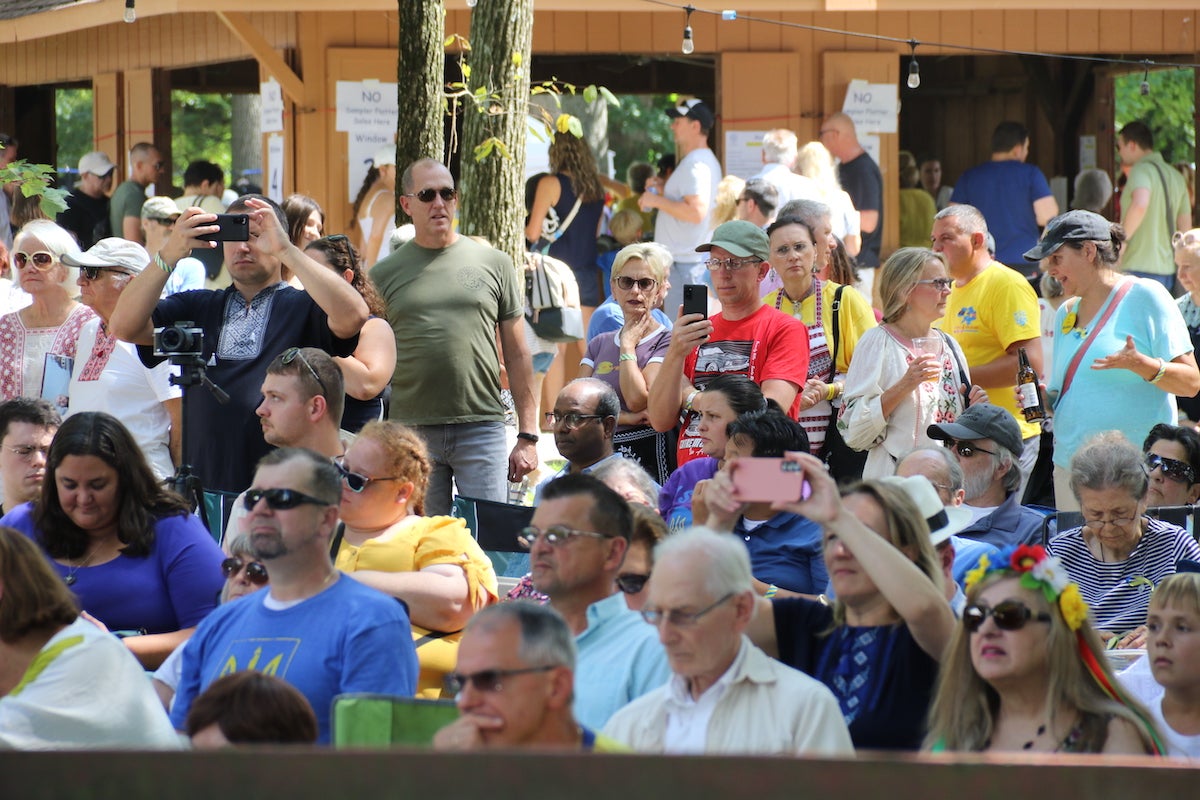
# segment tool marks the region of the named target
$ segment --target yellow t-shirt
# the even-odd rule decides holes
[[[876,318],[868,301],[861,293],[849,286],[842,296],[842,304],[838,316],[839,332],[841,337],[835,374],[845,375],[858,341],[866,331],[876,326]],[[830,353],[833,349],[832,332],[832,305],[839,285],[831,281],[822,281],[823,326]],[[780,302],[779,295],[784,291],[780,289],[763,297],[764,304],[770,307],[777,307],[785,314],[797,316],[796,305],[784,294]],[[799,305],[798,317],[807,327],[815,323],[815,294],[802,299]]]
[[[1014,342],[1025,340],[1040,340],[1040,314],[1035,293],[1027,280],[1017,272],[997,262],[993,262],[965,286],[954,286],[948,299],[945,315],[935,326],[952,335],[960,345],[970,367],[987,364],[1004,355]],[[1038,435],[1041,427],[1036,423],[1027,423],[1018,408],[1015,395],[1016,371],[1014,366],[1009,382],[996,386],[979,384],[988,392],[990,402],[1008,410],[1018,422],[1023,440]]]
[[[497,581],[491,562],[467,529],[462,519],[444,516],[422,517],[409,515],[384,532],[358,546],[342,541],[335,560],[336,569],[349,573],[362,570],[389,572],[419,571],[432,565],[451,564],[463,567],[468,585],[468,603],[477,608],[497,600]],[[441,696],[445,674],[454,670],[461,631],[444,636],[413,623],[412,632],[420,667],[417,696],[436,699]]]

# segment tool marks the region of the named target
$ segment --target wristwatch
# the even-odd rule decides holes
[[[527,432],[520,432],[516,434],[516,438],[526,440],[536,444],[539,440],[540,437],[536,434]]]

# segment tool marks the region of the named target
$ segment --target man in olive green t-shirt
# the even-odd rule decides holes
[[[141,209],[146,199],[145,188],[155,181],[163,166],[160,153],[152,143],[142,142],[133,146],[130,151],[130,163],[131,175],[130,179],[120,184],[113,193],[110,204],[110,219],[112,235],[145,245],[144,233],[141,227]]]
[[[507,255],[456,233],[453,226],[457,195],[451,173],[436,160],[422,158],[408,167],[403,174],[401,205],[414,221],[415,238],[373,266],[370,276],[384,301],[397,344],[397,364],[392,380],[390,418],[414,428],[425,439],[433,465],[425,502],[426,515],[448,514],[450,510],[452,478],[460,495],[503,502],[508,498],[506,480],[516,482],[537,466],[537,426],[531,361],[524,335],[524,304],[516,270]],[[497,329],[519,423],[518,441],[505,462],[505,439],[496,336]]]
[[[1127,237],[1127,242],[1121,255],[1121,267],[1127,274],[1151,278],[1172,289],[1174,284],[1175,265],[1173,257],[1172,236],[1175,231],[1186,231],[1192,227],[1189,197],[1183,176],[1164,160],[1154,148],[1152,131],[1143,122],[1133,121],[1123,127],[1119,136],[1119,152],[1122,162],[1131,166],[1122,201],[1123,212],[1121,222]]]

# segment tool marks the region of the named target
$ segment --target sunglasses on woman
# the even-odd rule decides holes
[[[367,489],[371,483],[383,481],[393,481],[403,479],[399,476],[377,477],[368,477],[359,473],[348,470],[340,460],[334,462],[336,467],[340,474],[343,481],[350,490],[356,494],[361,493]]]
[[[649,574],[626,573],[619,575],[616,579],[616,583],[621,592],[628,594],[637,594],[642,591],[650,577]]]
[[[982,605],[969,605],[963,611],[962,621],[965,628],[969,633],[976,633],[990,615],[998,629],[1008,631],[1020,630],[1030,621],[1051,622],[1051,615],[1045,612],[1035,613],[1027,606],[1017,601],[1003,601],[992,608]]]
[[[1161,468],[1164,478],[1180,483],[1189,485],[1195,483],[1196,477],[1194,469],[1185,462],[1160,456],[1149,452],[1144,459],[1149,472]]]
[[[648,292],[654,289],[658,283],[656,279],[648,277],[637,279],[627,276],[619,276],[613,279],[613,280],[621,290],[626,291],[632,290],[635,285],[643,292]]]
[[[260,562],[256,561],[244,562],[238,557],[230,557],[222,561],[221,568],[225,578],[230,579],[234,577],[244,569],[246,579],[254,585],[259,586],[265,585],[269,579],[266,567]]]
[[[15,251],[12,255],[14,266],[19,269],[25,268],[31,261],[35,269],[42,271],[46,271],[53,267],[58,261],[58,257],[49,251],[38,251],[31,254],[23,251]]]

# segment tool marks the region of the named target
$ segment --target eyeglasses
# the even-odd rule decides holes
[[[1045,612],[1035,613],[1025,605],[1017,601],[1003,601],[992,608],[982,605],[970,605],[964,609],[962,619],[964,627],[969,633],[976,633],[987,618],[991,617],[998,629],[1008,631],[1020,630],[1030,621],[1051,622],[1051,615]]]
[[[309,504],[321,506],[330,506],[337,505],[337,501],[328,501],[317,498],[292,489],[282,488],[272,488],[263,490],[255,489],[247,490],[243,496],[243,506],[248,511],[254,510],[260,500],[265,500],[269,508],[273,510],[289,510],[304,504]]]
[[[957,453],[961,458],[971,458],[977,453],[985,453],[996,457],[997,453],[969,443],[951,439],[943,440],[943,445]]]
[[[619,288],[625,291],[632,290],[635,285],[643,292],[648,292],[654,289],[658,284],[657,280],[649,277],[637,279],[626,276],[613,277],[613,282],[615,282]]]
[[[917,285],[933,285],[938,292],[950,290],[952,284],[952,280],[948,278],[937,278],[933,279],[921,280],[917,281]]]
[[[664,609],[644,608],[640,613],[645,621],[657,627],[664,621],[675,627],[688,627],[697,623],[700,618],[709,613],[733,597],[735,593],[728,593],[720,599],[708,606],[696,612],[687,612],[676,609]]]
[[[6,448],[18,458],[24,461],[30,461],[35,453],[40,453],[43,458],[47,457],[49,446],[26,445],[22,445],[6,446]]]
[[[636,594],[642,591],[651,576],[648,574],[627,573],[619,575],[616,579],[616,586],[623,592],[627,594]]]
[[[1160,456],[1153,453],[1147,453],[1145,459],[1147,469],[1151,472],[1161,467],[1164,477],[1179,483],[1190,485],[1195,482],[1195,470],[1185,462]]]
[[[301,348],[293,347],[284,351],[280,358],[280,363],[285,366],[289,365],[298,358],[307,368],[322,390],[322,396],[328,398],[329,392],[325,383],[303,354]]]
[[[436,197],[440,197],[444,202],[448,203],[456,199],[458,193],[455,188],[445,187],[438,188],[440,189],[427,188],[415,193],[407,193],[402,195],[406,197],[414,197],[423,203],[432,203]]]
[[[756,265],[762,263],[759,259],[751,257],[740,259],[731,258],[729,259],[711,259],[704,262],[705,268],[711,272],[716,272],[723,269],[729,271],[737,271],[747,266]]]
[[[17,251],[13,252],[12,257],[14,266],[19,269],[25,268],[28,263],[32,262],[34,268],[40,271],[46,271],[53,267],[59,260],[58,256],[48,251],[43,250],[35,252],[31,254],[23,251]]]
[[[1190,232],[1176,231],[1172,237],[1172,246],[1179,247],[1181,243],[1185,246],[1192,246],[1200,242],[1200,237]]]
[[[838,133],[837,129],[823,129],[819,131],[818,137],[822,138],[827,135],[834,134]]]
[[[573,539],[580,537],[588,537],[600,539],[609,539],[613,537],[601,533],[572,529],[562,525],[553,525],[543,531],[533,526],[524,527],[519,533],[518,543],[530,550],[540,538],[552,547],[556,547],[567,544]]]
[[[240,558],[231,557],[222,561],[221,568],[226,579],[231,579],[244,569],[246,579],[251,583],[257,586],[265,585],[269,580],[267,569],[262,563],[257,561],[243,562]]]
[[[580,414],[576,412],[570,412],[563,414],[556,412],[546,412],[545,416],[547,424],[553,426],[559,426],[566,431],[571,431],[577,429],[582,425],[584,421],[592,419],[604,419],[605,415],[595,414]]]
[[[167,226],[172,226],[176,222],[176,218],[147,217],[143,221],[149,221],[158,223]]]
[[[340,245],[349,243],[350,241],[349,237],[343,234],[333,234],[323,237],[327,242]]]
[[[361,493],[367,489],[373,482],[386,481],[402,480],[402,476],[374,477],[368,477],[356,472],[348,470],[340,460],[334,462],[336,467],[340,474],[343,481],[350,490],[355,493]]]
[[[1140,518],[1136,516],[1126,517],[1121,517],[1107,520],[1103,519],[1088,519],[1085,514],[1084,521],[1084,526],[1094,531],[1099,532],[1103,530],[1106,526],[1112,526],[1121,529],[1126,529]]]
[[[797,242],[790,245],[782,245],[774,250],[775,255],[781,258],[786,258],[792,252],[799,254],[804,254],[812,247],[812,243],[808,242]]]
[[[78,267],[83,277],[90,281],[98,280],[101,272],[109,272],[122,275],[130,275],[134,274],[126,270],[108,267],[88,266]]]
[[[464,674],[455,672],[447,673],[444,678],[445,692],[451,696],[458,696],[470,683],[476,691],[488,693],[499,692],[503,690],[503,678],[525,674],[545,672],[556,669],[552,664],[543,666],[505,670],[497,669],[485,670],[469,674]]]

